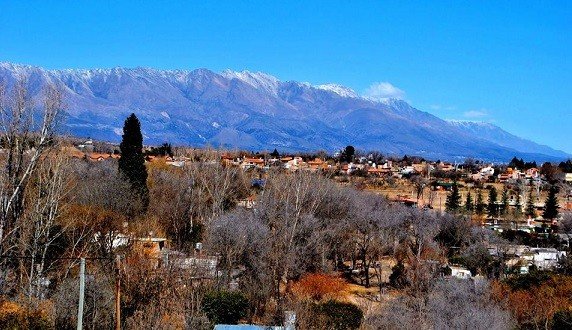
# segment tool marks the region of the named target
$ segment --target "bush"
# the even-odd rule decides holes
[[[543,271],[533,270],[526,274],[520,274],[508,278],[504,281],[511,287],[512,290],[528,290],[534,287],[538,287],[551,278],[549,273]]]
[[[556,330],[557,329],[572,329],[572,310],[568,309],[569,310],[561,310],[556,312],[553,317],[552,325],[552,329]]]
[[[315,305],[314,312],[318,315],[317,320],[321,320],[324,324],[325,328],[338,330],[353,329],[357,329],[360,327],[363,317],[363,312],[355,304],[339,302],[334,300],[329,300],[327,302]]]
[[[318,273],[313,274],[306,274],[297,282],[293,286],[294,293],[302,297],[309,298],[315,300],[320,300],[326,297],[332,298],[342,293],[348,286],[344,280],[334,276]]]
[[[407,280],[403,263],[399,262],[392,269],[392,273],[389,278],[390,284],[392,286],[399,289],[407,286]]]
[[[241,293],[237,292],[217,291],[205,295],[203,302],[203,310],[211,322],[215,324],[237,324],[240,319],[246,317],[249,304],[247,298]]]
[[[0,304],[0,329],[8,329],[12,330],[29,329],[41,330],[54,329],[52,320],[48,316],[45,311],[38,309],[31,310],[16,303],[11,301],[2,301]]]

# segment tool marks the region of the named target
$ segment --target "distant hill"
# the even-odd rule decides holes
[[[450,123],[465,131],[501,146],[511,148],[528,153],[544,154],[558,157],[567,158],[571,156],[563,151],[556,150],[548,146],[539,144],[519,137],[512,134],[493,124],[485,122],[459,121],[452,121],[451,119]]]
[[[83,70],[46,70],[38,67],[0,62],[0,79],[10,84],[19,76],[26,76],[32,96],[38,96],[45,83],[54,83],[63,87],[68,111],[64,122],[66,131],[74,135],[119,142],[124,119],[133,111],[140,118],[146,144],[165,143],[258,150],[303,151],[325,150],[332,152],[350,144],[362,150],[378,150],[384,153],[417,155],[435,159],[460,159],[468,157],[498,161],[507,161],[515,155],[526,159],[557,160],[569,157],[565,153],[515,137],[497,127],[488,136],[470,124],[451,123],[414,108],[404,101],[394,100],[375,101],[360,97],[352,90],[343,86],[332,84],[313,86],[309,84],[292,81],[283,82],[270,75],[262,73],[225,71],[216,73],[206,69],[186,70],[158,70],[146,68],[127,69],[123,68]],[[512,137],[509,141],[499,138],[503,133]]]

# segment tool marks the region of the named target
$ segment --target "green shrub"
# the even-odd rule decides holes
[[[572,329],[572,310],[560,310],[554,314],[552,322],[552,329],[556,330],[565,329]]]
[[[317,320],[321,320],[326,328],[334,330],[357,329],[360,327],[363,317],[363,312],[355,304],[339,302],[334,300],[329,300],[329,301],[315,305],[314,312],[318,315]]]
[[[246,317],[249,304],[248,299],[240,292],[217,291],[207,294],[204,298],[202,306],[203,306],[203,310],[211,322],[215,324],[237,324],[240,319]]]
[[[512,290],[528,290],[534,287],[538,287],[539,286],[550,279],[550,273],[533,269],[529,273],[525,274],[519,274],[508,278],[504,281],[511,287]]]
[[[403,263],[399,262],[392,268],[392,273],[389,278],[390,284],[392,286],[396,288],[403,288],[408,285],[407,284],[407,280]]]

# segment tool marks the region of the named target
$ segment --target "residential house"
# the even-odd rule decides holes
[[[446,172],[453,171],[457,168],[456,167],[454,164],[441,162],[438,164],[437,165],[437,169]]]
[[[534,265],[540,269],[550,269],[555,268],[558,264],[559,259],[566,255],[566,251],[559,251],[554,248],[530,248],[530,252],[532,255],[532,261]]]
[[[449,266],[449,267],[451,270],[451,276],[460,279],[468,279],[472,278],[472,273],[466,268],[459,266]]]
[[[137,237],[130,240],[132,244],[132,248],[141,252],[145,255],[150,258],[154,258],[159,259],[161,256],[161,254],[167,246],[167,239],[160,237],[154,237],[148,236],[150,237]]]
[[[413,174],[416,173],[415,167],[413,166],[406,166],[401,169],[400,173],[403,175]]]
[[[241,200],[240,199],[237,203],[237,206],[242,207],[249,209],[253,208],[256,204],[256,196],[252,195],[254,196],[249,196],[248,198]]]
[[[300,169],[303,165],[305,165],[304,161],[302,157],[297,156],[295,157],[290,157],[282,158],[281,160],[284,164],[284,168],[292,170],[296,170]]]
[[[535,248],[524,245],[490,245],[488,249],[491,255],[507,257],[512,257],[507,261],[507,265],[511,267],[516,267],[520,269],[520,272],[528,272],[528,267],[533,265],[540,269],[551,269],[557,266],[559,259],[566,255],[566,251],[559,251],[554,248]]]
[[[327,169],[329,167],[328,164],[321,159],[320,158],[316,158],[313,160],[311,160],[307,162],[307,165],[309,169],[314,171]]]
[[[374,175],[381,176],[392,173],[390,168],[384,168],[380,166],[378,167],[373,166],[368,168],[368,174]]]
[[[536,168],[531,168],[527,170],[526,170],[525,174],[525,178],[528,179],[537,179],[540,177],[540,173],[538,169]]]
[[[494,169],[492,166],[488,166],[483,168],[479,171],[479,173],[482,179],[486,179],[489,177],[494,175]]]
[[[182,253],[177,251],[170,251],[166,256],[165,262],[177,268],[190,272],[193,278],[202,279],[209,279],[216,278],[218,274],[217,272],[218,258],[214,256],[204,256],[199,253],[194,256],[186,256]]]
[[[88,159],[94,161],[101,161],[109,159],[116,159],[120,158],[120,155],[116,154],[97,153],[91,153],[90,155],[89,153]]]
[[[240,165],[242,169],[246,170],[247,169],[258,168],[262,169],[264,167],[265,163],[264,159],[260,158],[244,158],[241,163]]]

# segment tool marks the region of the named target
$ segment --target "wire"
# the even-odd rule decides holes
[[[89,260],[114,260],[113,258],[99,257],[47,257],[41,258],[29,256],[16,256],[4,255],[0,255],[0,258],[5,259],[34,259],[55,260],[78,260],[82,259]]]

